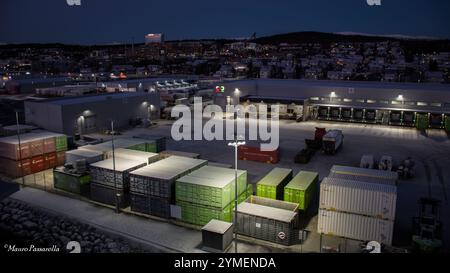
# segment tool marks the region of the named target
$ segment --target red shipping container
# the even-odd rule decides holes
[[[243,146],[239,146],[238,149],[238,156],[240,160],[249,160],[253,161],[269,163],[273,164],[278,163],[279,159],[279,148],[275,150],[271,151],[261,151],[259,147]]]
[[[4,158],[0,158],[0,160],[1,172],[5,174],[10,177],[15,178],[28,175],[31,174],[31,161],[30,159],[26,159],[22,160],[22,164],[18,161],[13,160]]]
[[[35,173],[43,171],[45,168],[45,163],[44,156],[42,155],[38,156],[36,156],[31,159],[31,169],[32,173]]]
[[[45,169],[51,169],[57,166],[57,160],[56,153],[49,153],[44,155]]]
[[[0,156],[6,158],[8,158],[14,160],[18,160],[20,159],[19,154],[19,147],[17,138],[11,139],[13,138],[8,138],[8,140],[4,141],[0,141]],[[20,147],[21,149],[21,159],[31,158],[30,152],[30,148],[29,143],[21,143]]]
[[[44,154],[44,143],[43,139],[38,139],[40,140],[34,140],[29,142],[31,154],[31,157],[38,156],[40,156]]]
[[[55,137],[51,137],[43,140],[44,142],[44,153],[47,154],[52,153],[56,151],[56,141]]]
[[[57,165],[55,166],[63,166],[65,163],[65,151],[60,151],[62,152],[58,152],[56,153]]]

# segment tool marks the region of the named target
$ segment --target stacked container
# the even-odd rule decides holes
[[[116,157],[115,160],[115,167],[113,163],[113,159],[104,160],[90,165],[91,181],[91,199],[105,204],[114,205],[116,204],[116,193],[120,193],[119,207],[123,208],[129,206],[130,172],[134,171],[147,165],[147,162],[143,160],[138,161],[120,158]]]
[[[103,160],[103,154],[100,152],[86,150],[80,149],[76,149],[78,150],[73,150],[65,152],[65,160],[66,164],[74,164],[78,161],[81,160],[85,160],[86,163],[89,164],[95,163],[99,161]]]
[[[181,218],[184,222],[197,225],[206,225],[210,220],[214,219],[231,222],[232,218],[232,208],[234,207],[235,193],[235,171],[230,169],[211,166],[205,166],[187,175],[180,178],[176,181],[176,204],[181,207]],[[247,198],[247,171],[238,170],[237,188],[238,190],[238,204]]]
[[[131,210],[142,213],[165,218],[170,218],[170,205],[175,203],[175,181],[179,178],[207,164],[206,160],[193,159],[182,157],[172,156],[158,161],[138,170],[131,172],[130,177]]]
[[[144,161],[148,164],[154,163],[160,159],[160,157],[158,154],[150,152],[145,152],[137,150],[134,150],[121,148],[119,149],[115,149],[114,152],[115,157],[119,158],[132,160],[139,161]]]
[[[299,210],[306,211],[308,208],[315,194],[318,181],[318,173],[305,171],[300,171],[286,186],[284,189],[284,201],[295,203],[299,204]]]
[[[185,152],[181,151],[166,150],[159,153],[162,158],[166,158],[172,156],[180,156],[185,157],[198,159],[200,158],[200,154],[194,153]]]
[[[58,189],[77,194],[88,194],[90,187],[90,174],[86,173],[69,172],[64,169],[64,167],[58,167],[53,170],[54,183],[54,187]]]
[[[298,242],[298,232],[297,228],[298,224],[298,204],[254,196],[250,196],[246,201],[239,204],[237,208],[237,232],[240,234],[259,239],[285,245],[291,245]]]
[[[118,138],[114,140],[114,146],[115,150],[118,149],[123,148],[140,151],[147,152],[153,152],[154,149],[150,149],[148,145],[150,141],[143,140],[139,139],[127,138]],[[98,152],[103,154],[103,159],[107,159],[112,157],[112,141],[107,141],[102,143],[93,145],[87,145],[79,147],[78,149]]]
[[[28,175],[59,166],[64,164],[64,155],[67,148],[67,138],[65,135],[42,131],[37,131],[20,135],[20,152],[19,149],[19,142],[17,136],[13,136],[5,137],[0,139],[0,171],[5,174],[12,177],[18,177]]]
[[[292,180],[293,173],[291,169],[279,168],[275,168],[257,183],[257,196],[269,198],[274,199],[283,200],[284,192],[284,188],[288,182]]]
[[[336,172],[323,180],[320,187],[319,217],[318,226],[318,232],[324,234],[332,235],[364,241],[377,241],[384,244],[391,245],[396,209],[397,189],[395,185],[395,181],[390,180],[397,174],[387,171],[382,171],[370,172],[373,170],[354,168],[348,168],[341,166],[335,166],[331,169]],[[351,174],[342,174],[347,172],[351,169]]]

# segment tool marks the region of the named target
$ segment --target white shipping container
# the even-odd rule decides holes
[[[333,210],[375,217],[383,219],[395,220],[396,207],[397,191],[396,187],[390,185],[370,183],[332,178],[326,177],[322,182],[320,186],[320,201],[319,205],[321,209]]]
[[[395,172],[380,170],[361,168],[352,167],[344,166],[334,165],[330,171],[330,173],[331,173],[360,176],[365,177],[382,179],[395,181],[398,180],[398,174]]]
[[[317,232],[323,234],[341,237],[363,241],[376,241],[388,245],[392,245],[392,241],[394,225],[394,222],[390,220],[386,220],[354,214],[320,209],[319,211],[318,228]]]
[[[86,163],[90,164],[103,160],[103,154],[100,152],[85,150],[70,150],[72,151],[67,151],[65,154],[65,163],[70,163],[74,164],[79,160],[86,160]]]
[[[129,159],[129,160],[142,161],[146,162],[148,164],[158,161],[160,157],[157,153],[146,152],[140,151],[121,148],[119,149],[115,149],[114,151],[114,155],[116,158]],[[112,150],[108,156],[110,159],[112,156]]]

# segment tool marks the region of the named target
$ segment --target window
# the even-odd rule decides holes
[[[368,99],[367,102],[369,104],[373,104],[377,102],[376,100],[372,100]]]
[[[417,102],[417,105],[420,106],[428,106],[428,103],[424,102]]]
[[[352,102],[352,99],[344,98],[343,101],[346,102]]]
[[[394,105],[398,105],[402,102],[396,101],[395,100],[390,102],[392,103],[390,104]]]

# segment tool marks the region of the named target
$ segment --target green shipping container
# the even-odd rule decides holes
[[[234,205],[234,200],[230,203],[224,208],[211,207],[192,203],[180,201],[176,205],[181,207],[181,220],[186,223],[202,226],[206,225],[209,222],[213,219],[229,222],[232,222],[233,216],[232,216]],[[242,195],[238,197],[238,203],[244,202],[247,198],[244,192]]]
[[[227,179],[235,179],[235,170],[233,169],[226,168],[207,165],[195,171],[190,174],[189,175],[197,177],[208,178],[217,179],[215,178],[222,177],[227,177]],[[238,170],[238,193],[240,194],[247,190],[247,171],[243,170]]]
[[[305,171],[300,171],[284,189],[284,201],[295,203],[299,204],[299,210],[305,210],[309,207],[311,200],[315,194],[318,181],[318,173]]]
[[[68,146],[67,137],[66,135],[57,135],[55,138],[55,144],[56,152],[64,151],[68,150]]]
[[[253,195],[254,193],[253,184],[248,183],[247,188],[247,197],[249,197]]]
[[[127,148],[127,149],[139,151],[148,152],[146,143],[142,143],[140,144],[134,145]]]
[[[83,194],[88,192],[90,187],[90,176],[87,174],[82,175],[72,174],[66,173],[60,170],[55,169],[53,173],[54,177],[54,187],[58,189],[78,194]]]
[[[235,193],[235,180],[234,176],[217,172],[215,174],[215,178],[202,176],[203,172],[194,172],[180,178],[176,182],[176,202],[181,201],[219,208],[224,208],[234,199]],[[241,176],[245,176],[245,172],[241,172],[238,177],[238,194],[240,195],[247,192],[246,179],[239,179]],[[245,185],[239,187],[239,181]]]
[[[444,126],[446,131],[449,132],[450,132],[450,116],[448,115],[446,116],[445,117],[445,121]]]
[[[424,130],[429,128],[429,118],[428,114],[417,114],[416,119],[416,128],[420,130]]]
[[[270,172],[262,179],[257,183],[257,196],[268,198],[272,199],[283,200],[284,192],[284,188],[288,182],[292,180],[292,176],[293,174],[292,169],[279,168],[275,168]]]

